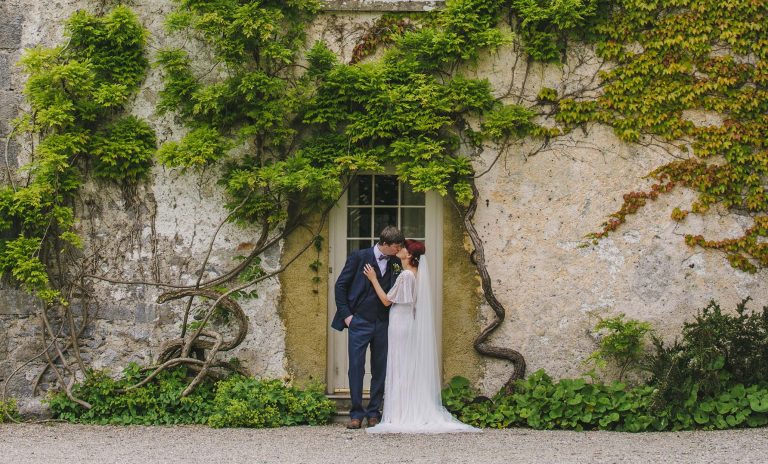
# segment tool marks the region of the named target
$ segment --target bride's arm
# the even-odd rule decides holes
[[[375,272],[373,268],[370,264],[366,264],[364,270],[364,274],[371,282],[375,290],[377,295],[383,304],[388,307],[393,303],[387,298],[387,293],[383,290],[376,277]]]

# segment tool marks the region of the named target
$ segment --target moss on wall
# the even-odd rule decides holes
[[[443,380],[447,381],[458,375],[468,378],[474,383],[479,381],[485,370],[485,360],[473,349],[473,341],[481,329],[478,309],[481,302],[481,296],[478,292],[479,284],[475,267],[471,261],[465,247],[465,233],[460,217],[452,206],[446,201],[444,205],[443,228],[444,232],[443,243],[443,309],[442,328]]]
[[[312,246],[281,274],[280,280],[282,293],[279,312],[286,329],[286,368],[299,385],[318,380],[325,383],[326,379],[328,320],[327,314],[328,290],[327,280],[328,276],[328,248],[325,241],[319,253]],[[308,229],[299,229],[289,236],[284,243],[283,257],[288,260],[301,250],[313,236]],[[318,259],[322,262],[317,269],[317,274],[309,266]],[[319,215],[309,225],[311,229],[317,230]],[[328,237],[328,227],[326,223],[321,233],[322,237]],[[320,282],[313,281],[313,277],[320,277]]]

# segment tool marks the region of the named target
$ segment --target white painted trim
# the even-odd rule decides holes
[[[337,278],[345,263],[347,219],[346,215],[347,199],[346,192],[333,208],[329,218],[329,274],[328,303],[328,318],[327,357],[326,361],[327,367],[327,383],[326,387],[327,393],[332,394],[336,392],[338,377],[347,375],[348,366],[344,363],[337,363],[341,358],[335,355],[340,349],[346,351],[347,335],[346,329],[342,334],[338,334],[336,330],[330,327],[330,323],[333,319],[336,311],[334,286]],[[345,355],[343,359],[347,359]]]

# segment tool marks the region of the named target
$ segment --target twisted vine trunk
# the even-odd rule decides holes
[[[476,267],[480,276],[484,298],[494,311],[494,319],[476,338],[473,344],[476,351],[482,355],[510,361],[514,369],[510,377],[503,387],[506,392],[511,392],[515,381],[524,377],[526,368],[526,363],[522,354],[514,349],[494,346],[488,341],[490,334],[498,328],[505,319],[506,311],[503,305],[499,302],[494,293],[490,276],[487,269],[483,243],[472,221],[477,207],[479,192],[473,180],[472,184],[473,198],[465,210],[458,203],[453,196],[449,196],[453,205],[462,216],[463,224],[471,240],[474,249],[469,256]]]
[[[239,304],[231,298],[211,289],[190,288],[177,291],[169,291],[160,295],[156,301],[160,304],[179,299],[201,297],[218,302],[209,308],[207,316],[200,328],[191,335],[181,337],[166,341],[161,347],[157,360],[158,364],[149,375],[140,382],[126,388],[125,391],[141,387],[156,377],[161,371],[181,365],[198,373],[181,394],[182,397],[189,395],[206,377],[218,377],[212,369],[219,368],[229,371],[241,371],[237,367],[223,361],[214,360],[218,352],[230,350],[238,346],[244,340],[247,333],[247,317]],[[232,339],[226,341],[220,332],[203,329],[208,318],[218,305],[233,315],[236,326],[236,333]],[[189,352],[194,352],[205,359],[200,359],[191,356]]]

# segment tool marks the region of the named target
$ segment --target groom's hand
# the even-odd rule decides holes
[[[350,324],[353,317],[352,315],[351,315],[344,319],[344,321],[346,326],[349,327]]]

